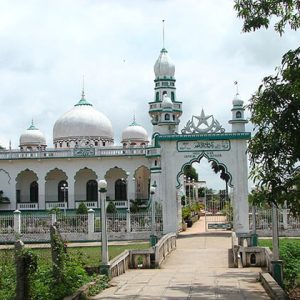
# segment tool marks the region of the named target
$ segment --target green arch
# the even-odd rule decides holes
[[[203,157],[205,157],[209,162],[213,161],[224,168],[226,173],[227,174],[228,174],[230,179],[229,179],[228,183],[229,187],[233,187],[232,180],[232,176],[230,172],[228,170],[226,165],[222,163],[220,163],[217,159],[213,158],[211,158],[204,152],[200,154],[199,155],[199,156],[195,158],[193,158],[189,161],[182,165],[180,172],[178,173],[176,178],[177,182],[176,188],[178,189],[180,188],[182,184],[180,183],[179,178],[184,172],[184,170],[185,166],[190,165],[195,162],[201,163],[200,162]]]

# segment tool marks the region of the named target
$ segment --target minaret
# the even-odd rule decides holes
[[[149,102],[149,113],[152,119],[151,121],[153,125],[153,133],[168,134],[173,134],[178,132],[179,119],[182,113],[182,102],[178,101],[176,97],[175,74],[175,66],[168,54],[168,51],[164,47],[164,27],[163,28],[163,47],[157,60],[154,66],[155,79],[154,82],[154,100],[151,102]],[[164,19],[162,24],[164,25]]]
[[[245,112],[244,104],[243,100],[239,99],[239,95],[238,90],[232,102],[233,106],[232,110],[231,108],[232,114],[232,120],[229,121],[229,124],[232,124],[232,132],[245,132],[245,124],[249,122],[244,118],[244,110]]]

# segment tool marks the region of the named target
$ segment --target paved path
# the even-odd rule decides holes
[[[139,299],[143,300],[158,299],[189,299],[193,300],[200,299],[228,299],[232,300],[239,299],[251,299],[255,300],[266,299],[270,299],[267,295],[257,279],[260,268],[228,269],[228,263],[227,250],[230,246],[231,241],[229,235],[217,233],[213,234],[199,234],[203,224],[199,222],[193,228],[181,234],[177,242],[177,249],[168,256],[166,260],[162,265],[160,269],[142,270],[130,270],[124,274],[112,280],[113,287],[109,288],[92,299]]]

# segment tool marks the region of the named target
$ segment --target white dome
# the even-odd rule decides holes
[[[69,111],[62,115],[55,123],[53,130],[53,136],[54,142],[57,140],[65,140],[69,138],[77,138],[81,140],[85,138],[98,138],[104,140],[113,140],[113,130],[112,125],[109,119],[103,114],[95,109],[90,103],[86,101],[83,94],[82,99]]]
[[[33,123],[32,123],[30,127],[20,136],[20,141],[19,139],[20,145],[21,146],[46,146],[46,141],[45,137],[41,131],[35,127]]]
[[[233,102],[232,100],[233,106],[243,106],[244,103],[243,100],[242,100],[238,98],[238,93],[233,100]]]
[[[175,71],[175,66],[171,59],[170,58],[166,49],[164,47],[161,51],[159,56],[154,66],[155,77],[174,77]]]
[[[171,99],[165,94],[163,97],[163,100],[161,104],[162,106],[162,108],[169,109],[169,108],[172,109],[173,107],[173,103]]]
[[[122,143],[125,142],[148,142],[148,134],[144,127],[138,125],[134,120],[133,123],[124,129],[122,133]]]

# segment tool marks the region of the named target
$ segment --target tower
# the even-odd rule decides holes
[[[182,113],[182,102],[178,101],[176,97],[175,74],[175,66],[168,54],[168,51],[163,47],[159,56],[154,66],[155,79],[154,82],[154,100],[151,102],[149,102],[149,113],[153,127],[153,133],[166,134],[173,134],[178,132],[179,119]]]
[[[244,118],[244,112],[245,110],[243,104],[243,100],[242,100],[238,98],[239,94],[237,92],[236,95],[232,102],[233,106],[232,110],[231,108],[232,114],[232,118],[229,122],[229,124],[232,124],[232,132],[245,132],[245,124],[249,122]]]

